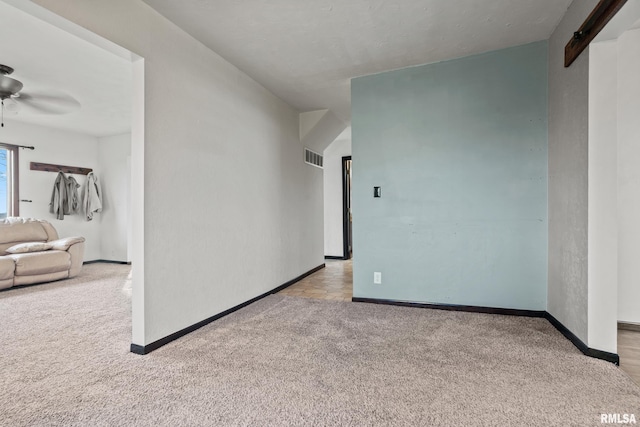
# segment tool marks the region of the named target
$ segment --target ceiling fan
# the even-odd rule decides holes
[[[8,76],[13,73],[14,69],[8,66],[0,64],[0,98],[2,107],[1,127],[4,127],[4,112],[16,114],[19,111],[35,114],[66,114],[80,109],[80,103],[73,97],[63,92],[55,91],[51,91],[47,94],[37,93],[22,93],[23,85],[20,81]]]

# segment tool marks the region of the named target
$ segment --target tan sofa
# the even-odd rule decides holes
[[[59,239],[58,234],[53,225],[46,221],[27,218],[11,217],[0,221],[0,289],[4,289],[19,285],[25,285],[51,281],[74,277],[80,272],[83,262],[85,239],[81,237],[75,237]]]

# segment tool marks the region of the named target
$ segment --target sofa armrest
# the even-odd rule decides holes
[[[85,237],[68,237],[64,238],[47,242],[47,243],[51,245],[53,250],[61,250],[66,251],[72,246],[76,244],[85,242]]]
[[[73,277],[79,274],[82,268],[83,264],[84,253],[85,243],[83,237],[82,241],[77,242],[70,245],[67,251],[70,255],[71,261],[71,265],[69,271],[69,278]]]
[[[85,237],[68,237],[48,242],[52,247],[53,250],[59,250],[66,251],[70,254],[71,264],[69,271],[69,278],[76,276],[81,270],[83,263],[85,243]]]

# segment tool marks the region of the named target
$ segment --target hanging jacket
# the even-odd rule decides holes
[[[67,180],[65,176],[62,172],[59,172],[57,176],[55,181],[51,198],[50,207],[50,212],[56,214],[56,218],[60,220],[64,220],[65,208],[65,202],[67,199]]]
[[[87,221],[92,221],[94,212],[101,212],[102,210],[101,191],[98,179],[91,171],[87,176],[86,182],[82,192],[83,194],[82,201],[83,207],[83,211]]]
[[[78,192],[78,189],[80,186],[73,176],[68,176],[66,179],[66,198],[64,204],[64,214],[67,215],[79,212],[80,204],[80,200]]]

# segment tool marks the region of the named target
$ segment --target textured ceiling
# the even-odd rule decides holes
[[[82,107],[77,111],[62,115],[46,115],[30,113],[25,107],[15,115],[5,116],[8,123],[13,120],[88,134],[98,137],[123,133],[130,131],[131,121],[131,92],[132,80],[131,63],[91,44],[0,1],[0,59],[0,63],[13,67],[15,71],[10,77],[20,80],[24,85],[22,92],[41,99],[49,95],[67,94],[78,100]]]
[[[275,94],[300,111],[330,108],[345,120],[350,117],[350,78],[415,65],[440,61],[527,43],[548,38],[568,8],[571,0],[387,0],[245,0],[239,1],[217,0],[143,0],[149,5],[259,82]]]

